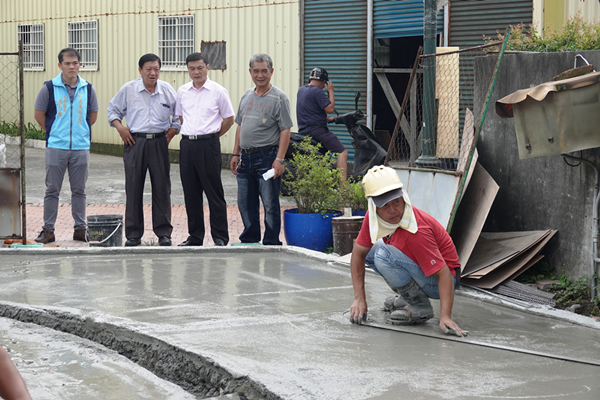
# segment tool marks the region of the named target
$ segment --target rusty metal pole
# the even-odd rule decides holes
[[[22,237],[22,244],[26,246],[27,238],[26,198],[25,153],[25,134],[24,125],[25,121],[24,114],[24,87],[23,64],[23,48],[22,41],[19,41],[18,50],[19,88],[19,122],[21,142],[21,182],[22,186],[21,197],[22,223],[21,221]]]
[[[422,155],[416,161],[417,166],[424,168],[433,168],[441,166],[441,162],[436,156],[436,108],[435,104],[436,82],[436,57],[428,57],[424,59],[423,101]],[[437,8],[437,0],[424,0],[424,14],[423,21],[424,43],[424,55],[436,54]]]

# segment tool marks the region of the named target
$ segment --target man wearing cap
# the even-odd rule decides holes
[[[296,109],[299,133],[303,135],[308,135],[322,144],[325,149],[338,154],[336,167],[342,171],[343,180],[347,179],[347,164],[348,152],[338,138],[327,127],[327,122],[333,122],[334,117],[328,117],[327,113],[333,113],[335,105],[334,86],[333,82],[328,80],[328,74],[325,69],[317,67],[312,70],[309,79],[309,83],[299,88],[297,95],[297,109]],[[327,95],[324,93],[323,88],[327,91]]]
[[[351,322],[360,324],[366,316],[367,308],[365,289],[365,264],[382,276],[391,288],[398,296],[387,298],[384,303],[384,309],[389,312],[389,322],[400,325],[423,323],[433,317],[433,309],[429,298],[440,299],[440,318],[439,327],[446,333],[452,333],[458,336],[466,336],[468,332],[461,329],[451,318],[455,286],[460,273],[460,266],[457,253],[451,238],[441,224],[428,214],[411,205],[409,198],[396,172],[389,167],[377,166],[369,170],[362,182],[369,208],[352,252],[351,271],[354,290],[354,301],[351,307],[350,316]]]

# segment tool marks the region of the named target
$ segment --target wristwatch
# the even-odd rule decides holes
[[[278,158],[276,158],[276,160],[283,164],[284,164],[284,159]]]

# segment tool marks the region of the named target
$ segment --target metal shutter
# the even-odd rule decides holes
[[[374,38],[378,39],[383,38],[418,36],[423,36],[423,26],[424,4],[424,0],[399,0],[395,1],[385,0],[374,0],[373,21],[373,30]],[[443,32],[443,18],[444,14],[442,9],[437,16],[437,29],[438,33]]]
[[[363,0],[306,0],[304,6],[304,79],[303,84],[307,84],[310,71],[317,66],[327,70],[331,80],[335,85],[335,107],[338,112],[344,113],[355,110],[354,98],[357,91],[362,92],[358,107],[366,113],[367,85],[367,2]],[[349,161],[353,160],[354,150],[351,144],[351,137],[346,128],[340,125],[329,124],[329,129],[338,136],[349,152]]]
[[[449,45],[464,48],[476,46],[484,44],[483,35],[496,38],[497,32],[503,33],[508,25],[515,25],[522,23],[528,25],[532,23],[533,13],[533,2],[529,0],[505,0],[501,1],[491,0],[450,0],[450,22]]]

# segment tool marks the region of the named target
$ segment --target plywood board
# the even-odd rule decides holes
[[[556,232],[551,230],[540,230],[538,231],[506,232],[482,232],[481,235],[487,239],[515,249],[525,250],[533,245],[538,241],[542,239],[547,235]]]
[[[499,188],[497,184],[485,169],[478,163],[477,163],[471,180],[465,190],[463,199],[457,211],[451,233],[451,235],[458,253],[461,266],[466,266],[474,249]]]
[[[432,216],[447,230],[455,200],[456,198],[461,177],[451,174],[405,169],[396,170],[408,193],[411,201],[413,205]]]
[[[475,149],[473,155],[473,159],[466,177],[464,189],[461,195],[460,201],[459,202],[459,206],[463,199],[473,174],[478,162],[478,153],[477,149]]]
[[[508,248],[512,249],[516,252],[507,259],[505,258],[501,259],[490,256],[487,260],[483,259],[479,265],[468,266],[469,278],[479,279],[485,276],[521,254],[552,233],[551,229],[546,231],[527,231],[519,232],[481,233],[481,237]]]
[[[457,158],[459,151],[459,53],[436,57],[436,99],[438,100],[437,117],[437,137],[436,156],[439,158]],[[459,50],[459,47],[438,47],[435,52],[438,54]]]
[[[463,131],[462,138],[457,167],[457,172],[464,173],[471,153],[475,136],[474,117],[470,109],[466,109]],[[472,165],[476,160],[474,159]]]
[[[556,231],[554,229],[539,242],[505,264],[480,279],[474,279],[466,278],[460,282],[485,289],[491,289],[496,286],[512,277],[516,276],[515,273],[521,269],[527,266],[528,263],[535,258],[545,245],[553,236]]]
[[[508,261],[508,258],[516,255],[518,251],[513,248],[509,247],[503,245],[487,239],[481,236],[480,235],[471,255],[463,269],[462,276],[466,276],[490,266],[490,260],[495,260],[495,262]]]

